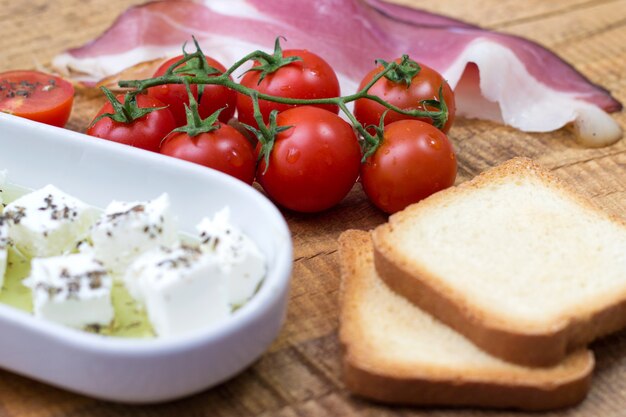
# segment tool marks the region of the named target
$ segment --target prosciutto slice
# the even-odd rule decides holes
[[[372,67],[376,58],[391,60],[407,52],[413,59],[439,70],[455,90],[458,115],[496,121],[529,132],[553,131],[571,122],[583,142],[591,146],[604,146],[622,137],[621,127],[606,113],[621,110],[622,106],[604,89],[594,84],[553,53],[537,44],[522,38],[490,31],[453,19],[377,0],[323,0],[296,2],[289,0],[206,0],[202,3],[183,0],[170,0],[149,3],[131,8],[121,15],[105,33],[90,43],[67,51],[54,59],[53,64],[60,71],[76,74],[85,82],[94,82],[142,62],[179,54],[181,45],[195,35],[206,53],[227,65],[254,49],[270,50],[277,35],[285,36],[284,48],[306,48],[324,57],[339,74],[344,94],[354,91],[360,80]]]

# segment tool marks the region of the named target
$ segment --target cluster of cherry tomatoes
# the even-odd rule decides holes
[[[190,85],[190,93],[183,84],[166,84],[148,88],[145,94],[136,95],[135,107],[155,109],[138,118],[125,122],[106,117],[95,119],[87,130],[88,134],[190,161],[222,171],[250,184],[256,179],[271,199],[283,207],[300,212],[318,212],[334,206],[344,198],[359,178],[369,199],[384,212],[392,213],[453,184],[456,176],[456,157],[446,134],[454,119],[454,95],[441,75],[422,64],[420,69],[412,79],[399,82],[383,76],[369,89],[370,93],[401,109],[416,109],[425,100],[437,100],[440,87],[449,112],[448,120],[441,130],[434,127],[430,119],[418,119],[388,110],[384,105],[365,98],[356,100],[353,113],[357,121],[373,133],[384,115],[384,133],[376,150],[363,160],[362,144],[353,126],[338,115],[339,109],[335,104],[291,105],[259,100],[258,106],[264,122],[268,123],[270,112],[279,111],[275,121],[279,131],[267,156],[260,158],[261,144],[231,123],[235,114],[240,123],[258,128],[251,97],[221,85]],[[268,73],[247,71],[239,83],[247,89],[277,97],[312,99],[340,97],[340,86],[334,70],[320,57],[306,50],[281,50],[284,57],[297,56],[301,58]],[[196,135],[174,130],[187,124],[186,108],[189,104],[189,93],[195,98],[200,118],[204,119],[221,109],[213,129]],[[153,76],[161,76],[182,57],[176,57],[164,62]],[[361,84],[361,89],[384,69],[379,66],[365,76]],[[227,69],[214,59],[206,56],[207,64],[223,73]],[[115,112],[114,106],[107,102],[96,117]],[[121,103],[125,96],[117,96]]]

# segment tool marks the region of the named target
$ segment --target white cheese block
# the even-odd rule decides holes
[[[204,218],[197,227],[200,234],[201,248],[205,253],[214,255],[217,259],[228,286],[229,296],[229,301],[234,307],[243,304],[255,293],[266,273],[266,261],[264,256],[253,241],[239,229],[230,222],[230,210],[225,208],[215,214],[213,219]]]
[[[9,237],[9,231],[8,222],[3,215],[0,215],[0,289],[4,283],[4,277],[6,272],[7,264],[8,253]]]
[[[101,263],[95,260],[91,254],[73,254],[47,258],[34,258],[31,263],[31,269],[30,276],[22,282],[32,289],[34,316],[73,327],[82,328],[89,325],[108,325],[113,318],[114,312],[111,301],[112,278],[108,274]]]
[[[189,333],[199,329],[205,328],[226,318],[231,312],[227,299],[227,289],[215,257],[207,256],[197,248],[184,245],[178,245],[172,248],[160,247],[142,255],[132,263],[125,274],[124,281],[131,295],[145,307],[149,319],[158,337],[171,337]]]
[[[9,235],[18,250],[28,257],[46,257],[59,255],[74,249],[76,243],[87,235],[90,227],[97,216],[97,210],[51,185],[22,196],[6,206],[3,214],[10,219]]]
[[[104,213],[92,229],[91,236],[95,257],[103,262],[106,268],[117,275],[123,273],[131,262],[142,253],[160,246],[170,246],[177,241],[177,230],[175,221],[170,211],[170,201],[167,194],[163,194],[155,200],[144,202],[123,202],[115,201],[109,204]]]

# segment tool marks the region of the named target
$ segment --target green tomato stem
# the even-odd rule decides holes
[[[268,60],[274,59],[271,55],[259,50],[257,50],[248,54],[241,59],[236,62],[228,69],[222,74],[228,78],[232,73],[238,69],[247,62],[253,60],[261,58]]]
[[[304,99],[279,97],[257,92],[258,99],[284,104],[293,105],[321,105],[323,104],[339,106],[339,102],[348,103],[364,98],[374,101],[393,111],[407,116],[433,119],[436,127],[441,128],[446,123],[441,123],[442,116],[442,111],[435,111],[410,109],[408,110],[402,109],[387,102],[377,96],[368,94],[367,87],[354,94],[341,97],[310,99]],[[205,77],[197,76],[189,79],[190,84],[215,85],[221,85],[250,97],[256,91],[230,80],[226,71],[224,74],[214,77]],[[120,87],[129,88],[135,88],[139,91],[152,87],[165,84],[183,84],[182,78],[175,76],[171,76],[163,75],[163,76],[143,81],[120,81]]]
[[[259,106],[258,96],[256,93],[252,93],[251,97],[253,105],[254,117],[262,136],[259,138],[263,143],[267,143],[271,139],[273,135],[272,133],[265,123]],[[261,137],[264,138],[265,141],[261,140]]]

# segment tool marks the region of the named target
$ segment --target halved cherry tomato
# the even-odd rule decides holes
[[[236,92],[220,85],[205,85],[202,91],[202,95],[199,104],[199,113],[202,118],[206,118],[219,109],[224,108],[219,116],[219,120],[226,124],[231,119],[234,114],[236,108],[237,96]],[[182,126],[186,124],[186,117],[184,105],[189,103],[188,94],[184,85],[180,84],[167,84],[154,87],[148,89],[148,95],[153,97],[168,105],[175,119],[177,126]],[[155,72],[154,77],[162,76],[172,64],[180,60],[183,56],[178,56],[165,61]],[[222,72],[227,70],[222,64],[210,57],[206,57],[207,63],[212,67]],[[198,99],[198,85],[191,85],[190,87],[195,99]]]
[[[0,74],[0,112],[11,114],[47,124],[62,127],[67,123],[71,112],[74,94],[74,88],[69,82],[59,77],[35,71],[11,71]]]
[[[309,106],[291,108],[277,115],[277,126],[293,126],[278,134],[269,158],[269,165],[266,170],[266,162],[263,157],[257,169],[257,180],[272,199],[283,207],[302,212],[318,212],[329,208],[341,201],[354,185],[359,173],[361,150],[352,126],[335,114],[327,110]],[[260,143],[257,147],[257,153],[260,149]]]
[[[225,124],[220,124],[218,129],[190,137],[187,133],[181,132],[170,135],[161,146],[161,153],[209,167],[231,175],[249,184],[253,183],[256,166],[256,159],[253,148],[247,138],[234,128]]]
[[[142,117],[137,119],[130,123],[117,122],[107,117],[101,119],[87,129],[87,134],[93,136],[136,147],[151,151],[158,152],[162,141],[176,126],[174,118],[168,108],[165,108],[153,111]],[[157,99],[141,94],[136,97],[138,108],[151,108],[164,107],[165,105]],[[113,108],[111,103],[106,103],[98,113],[96,118],[104,113],[113,113]],[[118,95],[116,98],[121,102],[125,101],[123,95]]]
[[[452,146],[446,135],[438,129],[427,123],[413,119],[394,122],[385,126],[383,143],[366,161],[361,168],[361,180],[364,190],[371,201],[382,210],[388,213],[394,213],[436,192],[453,185],[456,177],[457,167],[456,157]]]
[[[260,92],[274,96],[290,98],[308,99],[336,97],[340,95],[340,87],[336,74],[327,62],[317,55],[305,50],[283,50],[283,57],[299,56],[302,60],[290,63],[269,74],[261,81],[259,71],[248,71],[241,81],[242,85]],[[257,124],[255,120],[251,98],[243,94],[237,94],[237,103],[238,119],[243,123],[256,127]],[[267,123],[269,115],[272,110],[282,111],[294,107],[294,105],[282,104],[259,100],[259,105],[263,120]],[[338,107],[334,105],[316,105],[315,107],[322,108],[338,114]]]
[[[391,104],[403,110],[415,109],[424,110],[434,110],[430,108],[425,109],[418,103],[424,100],[438,100],[439,87],[443,86],[443,97],[448,109],[448,120],[442,129],[444,133],[448,132],[454,121],[455,115],[455,104],[454,95],[449,85],[438,72],[423,64],[419,64],[421,69],[417,75],[413,77],[409,86],[404,82],[396,83],[384,77],[379,80],[370,88],[369,93],[379,97]],[[367,99],[360,99],[355,102],[354,114],[358,121],[365,126],[372,125],[379,125],[380,119],[387,108],[377,102]],[[413,117],[390,111],[385,115],[385,125],[400,120],[409,119]],[[377,74],[383,70],[383,66],[379,66],[366,75],[359,86],[359,90],[365,87]],[[431,120],[427,118],[419,118],[418,120],[433,124]],[[401,59],[395,61],[400,63]]]

